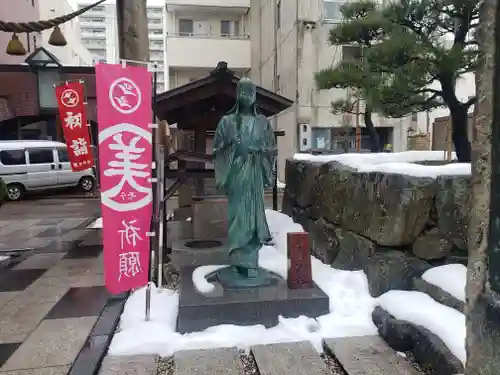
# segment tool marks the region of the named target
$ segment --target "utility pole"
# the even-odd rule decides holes
[[[150,60],[149,51],[149,46],[148,25],[146,0],[116,0],[116,6],[118,33],[119,58],[125,60],[146,62]],[[134,65],[132,62],[130,65]]]

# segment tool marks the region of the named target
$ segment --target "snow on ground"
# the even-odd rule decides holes
[[[10,256],[0,256],[0,262],[4,261],[10,258]]]
[[[375,305],[379,305],[395,317],[425,327],[442,339],[453,354],[463,362],[465,361],[465,318],[462,313],[436,302],[430,297],[420,292],[390,291],[376,299],[369,295],[366,275],[361,271],[343,271],[334,269],[311,256],[313,280],[330,298],[330,313],[315,319],[302,316],[294,319],[280,317],[278,325],[268,329],[260,325],[248,326],[223,325],[211,327],[201,332],[182,334],[175,332],[178,310],[179,296],[178,292],[153,287],[151,295],[151,320],[147,323],[144,318],[145,304],[145,288],[136,291],[127,300],[118,330],[113,338],[109,351],[109,355],[130,355],[153,354],[168,356],[179,350],[198,349],[235,346],[242,349],[248,349],[251,345],[309,340],[318,351],[322,351],[321,342],[322,338],[357,336],[377,334],[377,330],[372,321],[371,314]],[[259,265],[286,278],[288,263],[286,255],[286,233],[303,231],[302,227],[287,216],[276,211],[266,210],[266,215],[274,240],[274,246],[264,246],[260,251]],[[193,275],[193,280],[197,288],[204,293],[209,293],[214,287],[205,280],[206,275],[219,269],[224,266],[212,265],[197,268]],[[433,271],[441,277],[435,277],[430,273],[432,279],[443,280],[445,274],[449,275],[456,271],[447,272],[443,267],[436,267],[442,271]]]
[[[399,174],[421,177],[430,177],[434,178],[441,175],[471,175],[471,167],[470,163],[455,163],[439,166],[421,165],[413,163],[427,161],[440,161],[445,160],[444,151],[408,151],[398,153],[351,153],[332,155],[315,155],[298,153],[294,155],[294,159],[322,163],[336,161],[362,172],[375,172]],[[455,153],[453,153],[451,158],[456,159]]]
[[[127,301],[121,319],[119,329],[112,341],[108,352],[112,355],[158,354],[164,356],[168,356],[179,350],[236,346],[246,350],[250,345],[308,340],[320,351],[322,338],[378,334],[372,321],[371,314],[375,301],[369,294],[366,276],[362,271],[343,271],[334,269],[312,257],[312,270],[314,282],[330,297],[330,313],[315,319],[302,316],[294,319],[280,318],[278,326],[267,329],[262,325],[250,326],[222,325],[209,328],[202,332],[180,334],[175,331],[178,308],[178,293],[168,290],[155,288],[152,293],[151,319],[148,323],[144,319],[145,293],[144,288],[133,293]],[[287,216],[276,211],[266,210],[266,215],[276,245],[263,247],[260,253],[260,264],[285,277],[288,264],[286,253],[286,232],[303,231],[302,227]],[[198,289],[209,291],[212,286],[202,276],[212,272],[220,266],[206,266],[197,270],[193,276],[196,280]]]
[[[461,301],[465,302],[465,294],[467,271],[467,267],[461,264],[450,264],[432,268],[426,271],[422,276],[423,280],[442,289]]]
[[[466,356],[465,344],[466,332],[466,323],[464,314],[454,309],[439,303],[426,294],[414,291],[404,291],[394,290],[386,293],[378,298],[378,304],[397,319],[403,320],[425,327],[438,336],[445,344],[454,356],[455,355],[465,366]]]
[[[102,229],[103,227],[103,221],[101,216],[100,218],[99,218],[89,225],[88,224],[87,229]]]

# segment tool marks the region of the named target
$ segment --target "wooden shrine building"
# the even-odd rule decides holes
[[[211,139],[219,121],[235,104],[237,84],[240,78],[235,75],[227,66],[227,62],[219,62],[218,66],[207,76],[161,94],[157,95],[154,109],[157,117],[171,125],[176,124],[178,133],[190,135],[181,138],[174,153],[166,157],[165,169],[165,177],[173,182],[167,193],[171,195],[185,183],[188,178],[196,181],[196,196],[205,196],[205,188],[204,179],[213,179],[214,173],[211,161]],[[275,115],[288,108],[294,103],[290,100],[257,85],[256,105],[259,112],[267,117]],[[179,206],[189,205],[193,194],[184,196],[180,191],[179,196]],[[178,165],[177,169],[170,169],[169,165],[176,160]],[[277,137],[285,134],[281,131],[275,131]]]

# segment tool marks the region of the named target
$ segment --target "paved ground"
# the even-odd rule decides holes
[[[117,375],[121,374],[134,375],[282,375],[422,375],[422,373],[405,358],[394,351],[378,336],[365,336],[359,337],[328,339],[323,342],[326,355],[320,355],[313,347],[310,342],[299,342],[252,346],[249,353],[245,353],[234,348],[225,348],[183,351],[177,352],[172,358],[162,359],[152,356],[106,357],[103,362],[99,375]]]
[[[99,214],[99,201],[69,199],[12,202],[0,208],[0,251],[14,255],[9,261],[0,263],[0,375],[39,375],[66,374],[87,340],[88,336],[107,302],[109,296],[103,285],[103,271],[99,231],[85,229],[86,225]],[[20,249],[24,251],[11,251]]]
[[[17,202],[10,202],[0,207],[0,255],[13,251],[23,251],[33,249],[41,249],[49,247],[49,252],[54,245],[60,247],[78,239],[83,233],[72,229],[83,226],[97,216],[99,212],[99,201],[90,199],[62,199],[49,199],[29,200]]]

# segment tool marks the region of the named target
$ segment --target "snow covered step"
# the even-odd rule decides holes
[[[244,369],[239,355],[239,351],[235,348],[218,348],[214,349],[177,351],[174,355],[174,375],[245,375]]]
[[[318,353],[313,347],[311,343],[307,341],[302,342],[284,343],[264,345],[260,345],[251,347],[251,351],[254,358],[260,375],[328,375],[329,373],[325,363]]]
[[[431,268],[422,274],[421,280],[417,279],[414,280],[414,288],[419,291],[427,294],[438,302],[464,313],[465,299],[465,293],[467,273],[467,267],[461,264],[448,264],[441,266]]]
[[[346,371],[348,375],[420,375],[420,372],[405,358],[400,356],[392,349],[378,336],[361,336],[357,337],[352,337],[329,339],[325,339],[325,350],[334,356]]]

